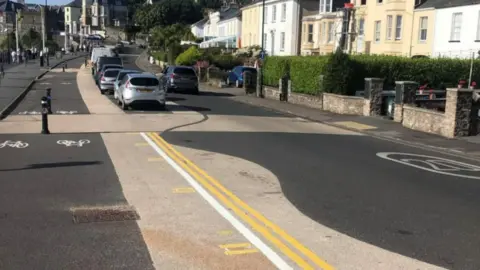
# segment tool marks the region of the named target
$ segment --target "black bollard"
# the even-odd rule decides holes
[[[40,66],[43,67],[44,65],[44,57],[42,56],[40,56]]]
[[[62,71],[65,72],[65,67],[66,67],[65,63],[62,67]]]
[[[49,57],[47,53],[46,58],[47,67],[49,67]]]
[[[50,134],[50,132],[48,126],[48,101],[47,97],[42,97],[41,101],[42,109],[42,127],[41,134]]]
[[[52,100],[51,93],[51,88],[47,88],[46,90],[47,104],[48,113],[51,114],[52,114],[52,110],[51,101]]]

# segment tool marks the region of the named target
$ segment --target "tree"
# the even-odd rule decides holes
[[[41,34],[33,29],[29,29],[25,34],[24,33],[20,39],[21,44],[26,48],[39,47],[41,47],[42,39]]]
[[[16,44],[16,40],[15,33],[13,32],[9,32],[1,42],[0,44],[0,48],[3,50],[7,50],[10,49],[15,50]]]
[[[157,26],[151,30],[150,45],[152,48],[163,51],[167,53],[168,62],[173,62],[176,56],[177,49],[180,45],[181,41],[194,41],[196,38],[190,30],[188,26],[180,24],[174,24],[169,26],[163,27]]]
[[[134,18],[134,20],[140,27],[144,33],[149,32],[154,26],[166,26],[176,24],[191,24],[202,19],[201,7],[196,4],[193,0],[181,0],[177,1],[163,0],[152,5],[145,5],[136,11]]]

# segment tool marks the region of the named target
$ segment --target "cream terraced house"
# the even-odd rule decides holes
[[[351,0],[355,8],[355,32],[350,34],[350,46],[349,51],[353,53],[359,53],[384,54],[410,57],[414,55],[418,52],[423,54],[428,53],[428,45],[422,46],[426,41],[420,43],[416,42],[419,34],[419,27],[425,28],[425,21],[420,24],[420,18],[425,16],[429,17],[433,14],[424,10],[420,12],[416,12],[416,8],[431,0]],[[427,19],[427,27],[429,26]]]
[[[343,29],[343,11],[338,10],[346,3],[350,3],[350,0],[318,0],[319,5],[317,11],[313,12],[315,14],[310,14],[306,11],[303,15],[302,22],[301,47],[301,55],[321,55],[333,52],[339,45],[339,43]]]
[[[242,33],[241,38],[241,47],[261,46],[261,22],[262,10],[261,1],[256,1],[252,4],[248,5],[241,8],[242,16],[242,20],[241,29]]]

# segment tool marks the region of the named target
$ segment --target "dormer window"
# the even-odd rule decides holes
[[[320,0],[320,4],[319,9],[320,12],[332,12],[331,8],[332,6],[332,0]]]

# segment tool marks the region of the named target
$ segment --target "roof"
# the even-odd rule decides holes
[[[422,4],[418,6],[416,6],[416,9],[433,8],[439,9],[446,8],[465,6],[471,5],[480,4],[480,0],[427,0]]]
[[[194,26],[203,26],[208,20],[208,18],[203,18],[202,20],[198,21],[191,25]]]
[[[220,12],[220,18],[219,22],[225,21],[239,16],[241,15],[241,11],[237,8],[230,8],[228,9]]]
[[[19,9],[24,9],[24,5],[8,0],[4,0],[0,1],[0,11],[3,12],[11,12],[15,11]]]
[[[121,3],[121,5],[126,6],[126,0],[97,0],[98,4],[103,5],[103,4],[108,5],[116,5],[116,1],[120,1]],[[82,0],[75,0],[64,6],[68,7],[72,7],[81,8],[82,6]],[[87,3],[86,3],[88,7],[94,3],[94,0],[86,0]]]
[[[70,7],[81,8],[82,6],[82,0],[75,0],[65,5],[65,7]],[[85,4],[90,5],[93,3],[93,0],[86,0],[87,3]]]
[[[241,7],[241,10],[247,9],[252,6],[260,2],[262,2],[262,0],[252,0],[251,3],[248,4]]]

